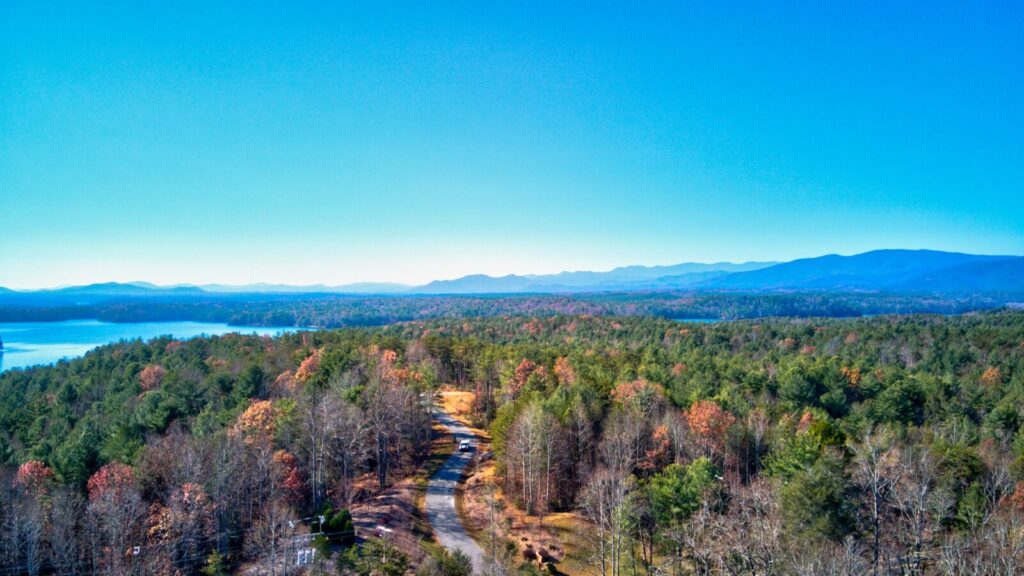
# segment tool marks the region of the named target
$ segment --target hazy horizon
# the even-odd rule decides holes
[[[853,253],[831,253],[791,259],[727,261],[721,260],[704,262],[684,261],[650,264],[622,264],[604,269],[569,269],[550,272],[512,272],[492,274],[473,272],[453,277],[433,277],[417,282],[383,281],[371,279],[364,279],[341,283],[332,283],[320,281],[305,283],[274,282],[259,280],[241,283],[186,281],[164,283],[154,282],[145,278],[125,279],[109,279],[99,278],[78,283],[70,282],[45,286],[21,287],[1,284],[0,287],[21,291],[47,290],[98,284],[148,284],[163,288],[220,286],[229,288],[266,285],[299,288],[309,286],[322,286],[330,288],[363,285],[386,285],[398,287],[415,288],[436,281],[446,281],[455,280],[468,276],[482,275],[497,278],[508,276],[538,277],[562,274],[591,273],[606,273],[620,269],[640,266],[648,268],[669,267],[683,264],[716,265],[780,264],[800,259],[834,255],[843,256],[850,256],[877,251],[905,250],[914,251],[935,251],[929,248],[908,249],[904,248],[881,248],[863,252]],[[1024,257],[1022,254],[987,254],[986,256]],[[962,250],[949,250],[953,253],[968,253]]]
[[[328,6],[285,11],[272,4],[143,6],[137,4],[5,3],[0,12],[0,287],[35,288],[98,282],[340,284],[365,281],[416,284],[479,273],[495,276],[694,262],[784,260],[886,248],[921,248],[988,254],[1024,254],[1024,106],[1024,82],[1020,73],[1022,4],[791,6],[783,10],[730,4],[617,7],[613,5],[500,7],[458,2],[444,5]]]

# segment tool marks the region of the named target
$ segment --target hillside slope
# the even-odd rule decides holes
[[[926,250],[879,250],[850,256],[832,255],[796,260],[755,271],[735,273],[703,283],[700,287],[736,290],[883,290],[912,291],[933,289],[938,285],[930,285],[925,279],[964,265],[974,265],[976,271],[983,271],[987,265],[996,264],[1017,258],[1008,256],[988,256]],[[980,282],[977,287],[985,291],[989,288]]]

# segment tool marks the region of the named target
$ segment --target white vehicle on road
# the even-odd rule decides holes
[[[450,550],[460,550],[471,558],[475,574],[484,574],[486,568],[483,549],[477,544],[466,530],[455,504],[456,489],[472,459],[454,452],[429,480],[423,506],[425,514],[439,543]],[[459,450],[467,452],[474,449],[474,442],[476,438],[471,430],[443,411],[439,411],[433,414],[438,423],[457,439],[464,439],[459,442]]]

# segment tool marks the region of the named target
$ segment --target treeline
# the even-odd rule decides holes
[[[676,319],[707,319],[728,320],[769,317],[857,317],[869,315],[922,313],[955,314],[997,308],[1021,299],[1021,295],[973,295],[967,296],[843,293],[774,293],[633,292],[563,295],[397,296],[358,296],[315,294],[231,294],[204,296],[191,295],[117,299],[82,305],[55,303],[51,300],[7,300],[0,305],[0,322],[50,321],[80,319],[96,319],[113,322],[171,321],[178,320],[224,322],[236,325],[286,326],[326,328],[378,326],[401,322],[448,318],[574,315],[627,316],[651,316]]]
[[[340,510],[422,463],[429,449],[428,393],[444,382],[475,392],[475,419],[492,430],[499,478],[511,503],[539,519],[553,511],[577,511],[594,565],[603,574],[1014,574],[1024,570],[1024,440],[1020,432],[1024,394],[1024,312],[1005,311],[961,316],[887,316],[857,319],[771,319],[703,324],[644,317],[552,316],[436,319],[375,328],[301,333],[272,338],[232,335],[179,342],[167,338],[105,346],[76,361],[0,375],[0,454],[7,472],[0,501],[0,564],[17,573],[163,574],[161,566],[207,575],[252,562],[284,570],[284,553],[307,518]],[[491,559],[494,573],[535,570],[508,551]],[[336,568],[344,573],[372,572],[374,561],[350,552]]]

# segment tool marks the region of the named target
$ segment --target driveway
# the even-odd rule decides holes
[[[432,527],[435,536],[442,546],[450,550],[459,550],[466,554],[472,561],[475,573],[482,573],[484,566],[484,552],[465,529],[456,509],[455,492],[458,484],[478,447],[478,438],[465,426],[445,412],[438,410],[435,419],[456,437],[456,443],[452,445],[453,453],[429,481],[424,502],[425,514]],[[473,450],[468,452],[458,452],[458,444],[463,440],[469,440],[473,445]]]

